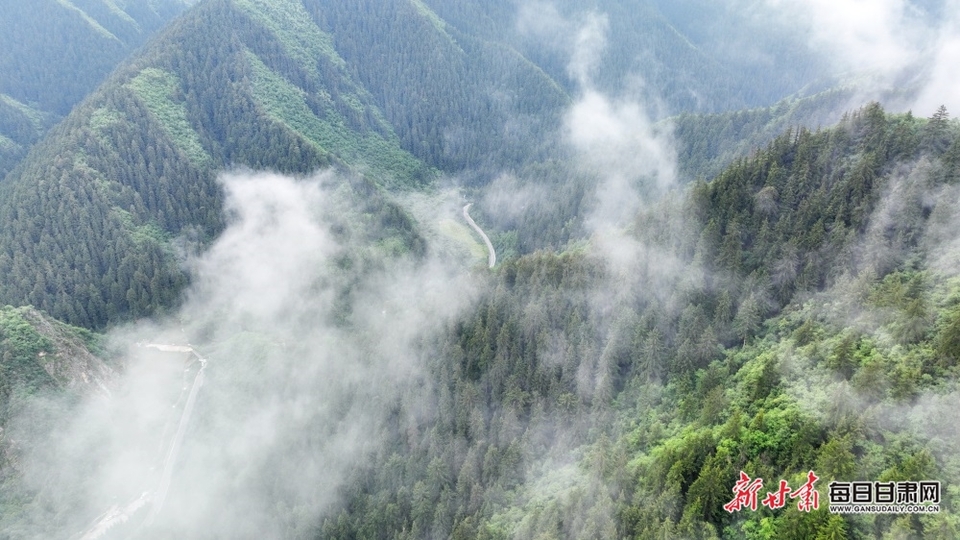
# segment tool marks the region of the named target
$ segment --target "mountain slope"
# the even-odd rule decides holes
[[[956,245],[960,126],[935,115],[930,120],[886,113],[875,103],[847,117],[840,125],[823,131],[790,130],[754,156],[738,160],[712,182],[695,185],[680,202],[667,200],[639,214],[632,236],[646,248],[627,272],[618,273],[595,247],[531,254],[506,262],[492,279],[489,295],[436,346],[430,397],[403,407],[432,411],[420,417],[397,416],[372,466],[357,473],[338,515],[325,519],[320,538],[343,538],[375,531],[386,537],[519,538],[753,538],[879,538],[894,534],[952,538],[960,530],[953,500],[944,500],[939,515],[889,516],[832,515],[826,510],[828,481],[956,480],[960,441],[938,410],[956,403],[958,282]],[[740,470],[766,482],[760,498],[783,478],[796,489],[812,469],[819,475],[819,509],[807,513],[790,500],[780,509],[725,511]]]
[[[502,28],[512,12],[500,1],[482,13],[474,3],[420,1],[208,0],[177,20],[45,137],[0,189],[0,302],[32,303],[66,320],[97,328],[149,315],[172,315],[166,338],[193,342],[168,349],[202,349],[211,363],[163,519],[134,532],[149,537],[260,536],[308,538],[777,538],[956,537],[960,521],[949,497],[938,516],[835,516],[825,509],[828,480],[934,480],[956,485],[960,444],[954,427],[930,412],[956,409],[960,334],[958,265],[960,125],[943,110],[926,119],[864,106],[830,129],[780,128],[830,107],[841,93],[782,103],[779,107],[677,120],[687,170],[719,172],[715,178],[641,206],[629,222],[599,230],[578,226],[598,213],[587,207],[604,174],[578,165],[558,142],[572,86],[559,55],[528,55],[523,39]],[[157,483],[136,481],[175,464],[152,437],[139,437],[143,416],[114,414],[144,393],[130,386],[131,400],[105,400],[104,414],[72,425],[69,414],[45,416],[43,392],[67,389],[99,366],[81,347],[89,334],[53,323],[34,308],[0,309],[1,396],[16,408],[38,410],[34,483],[19,486],[14,453],[2,449],[2,532],[14,536],[72,534],[127,494],[138,509]],[[506,178],[518,230],[500,231],[493,239],[515,249],[493,269],[478,269],[465,284],[428,265],[425,235],[399,202],[431,198],[442,173],[479,187],[504,171],[538,183],[540,191]],[[638,61],[669,89],[700,69],[717,88],[715,107],[745,81],[720,81],[726,64],[644,2],[648,33],[623,43],[664,43],[670,54],[639,59],[623,48],[598,84],[616,87]],[[820,475],[820,507],[726,511],[738,473],[799,486],[813,469]],[[139,385],[194,404],[184,364],[165,362],[168,389],[147,371]],[[152,436],[186,433],[177,408],[159,401]],[[253,183],[243,171],[268,168],[301,177],[327,167],[339,170],[314,183],[261,174]],[[241,171],[231,180],[252,208],[226,202],[216,175],[226,169]],[[41,122],[9,101],[11,124],[23,138]],[[199,277],[183,311],[174,311],[187,284],[186,260]],[[610,23],[623,31],[634,15],[621,7]],[[541,195],[559,205],[530,211],[522,205]],[[255,237],[250,243],[222,231],[238,223]],[[675,80],[664,59],[688,58]],[[771,143],[747,156],[751,146],[776,132]],[[87,367],[50,360],[76,355]],[[678,90],[677,105],[692,101]]]
[[[425,186],[441,171],[458,175],[462,184],[480,186],[504,172],[566,156],[558,142],[572,84],[559,60],[568,50],[537,56],[538,49],[506,19],[523,16],[503,3],[484,11],[468,1],[441,5],[409,0],[321,1],[207,0],[197,5],[132,58],[65,120],[0,187],[0,270],[12,277],[0,285],[0,301],[18,305],[32,303],[65,321],[95,327],[160,311],[174,304],[185,282],[177,254],[214,238],[222,226],[216,171],[239,166],[301,174],[331,166],[350,170],[386,188]],[[655,75],[650,81],[678,100],[671,108],[693,107],[683,92],[700,93],[696,72],[718,93],[710,108],[731,106],[741,80],[686,41],[653,5],[642,3],[642,16],[611,6],[612,50],[611,70],[599,74],[602,85],[616,86],[636,69]],[[0,141],[0,151],[12,156],[37,138],[47,121],[8,99],[0,103],[0,118],[11,134]],[[129,38],[120,13],[110,11],[81,20],[106,40]],[[655,31],[636,33],[623,23],[638,18]],[[683,66],[675,77],[666,65]],[[624,47],[641,51],[642,62]]]
[[[66,321],[92,326],[149,313],[173,304],[185,280],[169,241],[179,238],[201,243],[213,237],[221,227],[219,190],[214,171],[239,166],[303,174],[331,165],[356,172],[382,186],[419,186],[435,176],[432,166],[463,166],[509,155],[517,156],[537,138],[515,138],[511,143],[490,134],[512,112],[512,104],[473,100],[494,84],[516,94],[534,89],[538,100],[549,94],[556,109],[565,102],[563,93],[538,70],[511,51],[464,39],[465,45],[490,49],[482,57],[466,54],[428,14],[405,2],[384,3],[407,15],[392,45],[413,55],[436,54],[434,58],[415,58],[415,65],[428,66],[440,75],[423,80],[405,71],[400,80],[381,80],[371,93],[361,82],[384,64],[359,67],[339,54],[337,47],[351,53],[351,44],[366,50],[347,23],[334,36],[315,24],[314,19],[352,12],[346,4],[210,0],[196,7],[126,64],[62,123],[3,185],[0,213],[5,226],[0,234],[0,269],[13,278],[3,282],[0,299],[13,304],[31,303]],[[463,95],[437,93],[437,87],[460,93],[459,80],[487,76],[495,62],[500,79],[479,78]],[[429,95],[438,99],[413,108],[402,100]],[[430,39],[446,46],[437,50],[416,47]],[[489,156],[475,142],[490,136]],[[420,133],[424,125],[447,130]],[[364,39],[377,40],[380,32],[367,32]]]
[[[59,428],[80,400],[94,396],[107,397],[118,377],[115,367],[104,362],[100,337],[82,329],[65,325],[32,308],[14,308],[7,306],[0,308],[0,489],[0,529],[6,536],[19,537],[29,526],[25,517],[29,500],[23,487],[22,461],[30,457],[24,454],[23,444],[37,433]]]
[[[466,32],[507,43],[535,63],[572,94],[582,82],[570,65],[577,40],[594,31],[595,57],[586,65],[592,84],[609,94],[643,95],[645,101],[660,103],[656,116],[666,116],[689,112],[707,113],[768,106],[788,96],[822,90],[828,75],[814,52],[806,50],[801,37],[778,31],[774,33],[751,10],[699,1],[685,2],[649,0],[573,2],[565,1],[517,3],[507,0],[496,0],[481,3],[470,0],[425,0],[444,20]]]
[[[395,129],[405,149],[434,166],[447,170],[508,167],[534,157],[539,141],[550,135],[569,100],[561,89],[537,67],[504,44],[476,37],[445,22],[421,2],[381,0],[347,4],[309,0],[303,3],[317,22],[333,36],[334,43]]]
[[[105,0],[85,0],[74,2],[50,0],[29,1],[17,0],[4,0],[0,5],[5,15],[0,21],[0,72],[4,75],[0,82],[0,178],[6,175],[43,133],[100,83],[116,65],[163,25],[186,8],[187,2],[183,0],[157,0],[149,2],[116,3]]]
[[[0,391],[0,426],[2,426],[26,404],[28,395],[53,390],[74,392],[80,394],[106,393],[106,385],[116,377],[115,371],[90,352],[99,348],[95,335],[81,329],[67,326],[32,308],[12,308],[8,306],[0,310],[0,353],[3,375]]]
[[[736,159],[763,147],[789,128],[804,127],[812,130],[837,123],[848,110],[858,106],[853,89],[838,88],[802,98],[789,98],[767,107],[710,114],[697,114],[685,113],[669,119],[677,144],[679,171],[683,180],[711,179],[718,175]]]

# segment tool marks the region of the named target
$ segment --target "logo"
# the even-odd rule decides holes
[[[798,510],[806,512],[819,508],[819,495],[814,486],[818,478],[812,470],[807,474],[807,481],[795,490],[791,489],[787,481],[780,479],[777,491],[768,492],[759,503],[764,506],[773,509],[783,508],[789,499],[797,499]],[[763,486],[763,478],[751,479],[745,472],[741,471],[740,478],[733,488],[734,499],[722,507],[732,513],[748,507],[755,512],[758,507],[758,495]]]
[[[829,512],[840,514],[883,514],[938,513],[940,509],[941,485],[939,481],[913,481],[891,482],[866,481],[842,482],[834,481],[828,485]],[[793,490],[785,479],[779,480],[777,489],[760,495],[764,482],[762,478],[752,478],[741,470],[739,478],[733,487],[734,498],[722,507],[728,512],[733,513],[747,508],[755,512],[761,505],[774,510],[782,508],[791,500],[796,500],[797,509],[803,512],[819,509],[819,493],[814,486],[819,478],[812,470],[807,473],[806,482]]]
[[[941,486],[940,481],[916,481],[886,482],[872,481],[840,482],[834,481],[829,484],[828,496],[831,513],[868,514],[938,513],[940,508]]]

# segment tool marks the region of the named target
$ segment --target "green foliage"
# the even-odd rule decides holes
[[[815,127],[834,124],[839,118],[852,96],[850,90],[837,89],[802,98],[788,98],[768,107],[709,114],[683,113],[671,119],[678,144],[678,155],[681,175],[686,179],[712,179],[738,158],[769,143],[789,128],[797,126]]]
[[[949,383],[940,383],[955,363],[956,284],[925,267],[923,212],[889,227],[896,255],[863,271],[851,254],[869,237],[894,164],[923,155],[923,125],[909,116],[889,116],[871,105],[830,131],[791,131],[751,158],[738,161],[710,184],[694,185],[686,209],[701,225],[691,238],[669,239],[662,216],[638,215],[636,233],[651,245],[668,246],[715,269],[714,288],[694,282],[656,303],[632,297],[602,316],[588,308],[591,286],[612,278],[582,250],[532,253],[504,263],[493,277],[489,294],[455,329],[456,339],[440,347],[435,365],[437,417],[414,430],[404,428],[380,463],[365,474],[366,487],[322,528],[327,538],[386,525],[396,537],[407,531],[503,538],[612,536],[600,516],[612,517],[617,538],[864,538],[950,531],[954,509],[945,505],[943,521],[862,519],[829,514],[826,485],[832,480],[947,478],[956,458],[926,450],[931,435],[893,418],[919,396],[949,390]],[[795,490],[813,469],[819,477],[820,509],[804,513],[791,499],[785,508],[731,513],[723,509],[740,470],[765,481],[764,494],[783,479]],[[550,448],[563,442],[577,463],[520,480],[514,450],[519,443],[534,462],[551,469]],[[394,470],[401,468],[435,511],[404,509]],[[910,213],[923,201],[905,196]],[[919,168],[916,175],[934,175],[936,168]],[[384,508],[401,508],[384,520]],[[451,443],[461,450],[440,450]]]
[[[358,2],[324,2],[308,0],[303,4],[320,29],[333,37],[334,47],[354,73],[399,138],[401,147],[426,163],[442,170],[472,170],[487,174],[485,170],[517,166],[529,161],[541,151],[543,139],[558,127],[562,107],[568,103],[567,95],[545,73],[511,48],[475,35],[470,27],[458,29],[438,23],[437,14],[423,3],[393,0],[365,0]]]
[[[57,344],[68,341],[83,348],[96,347],[94,336],[51,320],[31,307],[16,308],[6,306],[0,308],[0,430],[7,425],[7,421],[29,403],[31,397],[43,392],[62,388],[64,382],[57,379],[54,374],[46,369],[45,356],[53,356],[64,351]],[[0,453],[4,452],[4,439],[0,436]],[[4,469],[0,459],[0,472]]]
[[[0,85],[0,91],[23,103],[35,104],[36,110],[63,116],[102,80],[123,58],[163,24],[186,7],[186,3],[180,0],[119,7],[113,2],[101,0],[82,2],[80,8],[71,3],[50,1],[34,2],[15,0],[5,4],[6,15],[0,23],[0,68],[5,75]]]
[[[0,93],[0,179],[2,179],[25,154],[29,148],[37,141],[45,130],[52,124],[54,117],[26,105],[7,95]]]
[[[960,360],[960,303],[948,309],[941,312],[935,344],[937,353],[939,357],[938,362],[941,367],[949,367],[957,365]]]
[[[304,69],[314,71],[313,75],[321,75],[317,70],[318,59],[323,58],[341,68],[346,64],[334,49],[333,36],[320,30],[310,18],[302,3],[290,0],[273,1],[253,0],[241,0],[237,2],[238,7],[264,26],[282,45],[288,55],[292,58]]]
[[[139,2],[121,6],[107,0],[90,0],[74,3],[69,2],[12,0],[4,4],[5,16],[0,22],[0,70],[4,75],[0,82],[0,180],[13,169],[42,134],[65,115],[103,80],[121,60],[168,20],[187,7],[187,1],[176,0],[154,3]]]
[[[174,75],[155,68],[147,68],[142,71],[127,84],[133,89],[149,111],[155,116],[171,141],[197,165],[203,165],[211,159],[204,150],[197,133],[189,123],[185,106],[173,100],[175,95],[181,95],[179,82]]]
[[[61,319],[90,327],[164,311],[175,303],[187,281],[170,241],[184,237],[203,245],[221,229],[221,191],[214,180],[217,168],[243,165],[303,174],[334,163],[369,174],[384,184],[408,186],[431,180],[433,172],[401,149],[388,124],[338,62],[291,63],[283,47],[295,47],[290,32],[279,50],[269,28],[279,29],[290,15],[300,24],[313,24],[304,12],[273,5],[255,21],[227,3],[209,1],[178,22],[79,108],[37,150],[32,158],[7,179],[0,195],[0,271],[9,278],[0,283],[0,299],[13,304],[33,304]],[[405,241],[393,251],[417,245],[411,221],[384,215],[387,237],[398,225]],[[237,49],[222,33],[237,31],[246,45]],[[266,63],[251,63],[252,54],[262,54]],[[390,208],[375,196],[373,207]],[[267,87],[281,93],[265,95]],[[339,92],[351,86],[355,92]]]
[[[23,313],[26,308],[15,309],[8,306],[0,310],[0,337],[3,348],[4,359],[8,359],[20,363],[32,360],[41,352],[52,352],[50,340],[38,333],[34,327],[24,318]]]
[[[318,97],[307,96],[303,91],[272,71],[251,53],[247,57],[253,72],[253,95],[266,109],[271,116],[314,144],[319,152],[336,156],[338,161],[351,164],[382,180],[384,184],[406,186],[418,183],[430,177],[429,171],[413,157],[400,149],[395,137],[386,140],[375,131],[361,132],[353,131],[337,110],[351,105],[344,105],[346,100],[336,103],[323,93]],[[307,101],[311,97],[313,101],[311,108]]]
[[[908,426],[883,424],[874,418],[940,389],[960,359],[960,316],[955,287],[926,267],[925,235],[931,211],[921,195],[951,182],[960,154],[956,124],[943,109],[927,120],[887,113],[872,103],[828,130],[783,129],[785,123],[818,117],[846,96],[841,91],[782,103],[770,109],[677,120],[685,170],[717,177],[639,214],[630,229],[640,243],[696,269],[679,284],[648,268],[616,277],[583,241],[581,222],[595,179],[578,172],[550,143],[570,102],[556,58],[524,56],[522,46],[493,32],[509,10],[505,2],[490,2],[488,19],[468,23],[479,8],[465,1],[209,0],[180,19],[70,115],[0,186],[0,301],[34,305],[66,321],[94,328],[171,309],[187,283],[171,241],[189,237],[201,246],[221,232],[222,197],[214,176],[223,167],[265,168],[302,175],[333,165],[343,173],[333,234],[358,246],[331,263],[355,280],[400,254],[427,252],[415,222],[384,190],[423,188],[441,169],[478,186],[506,169],[545,188],[556,205],[527,211],[494,237],[504,256],[476,307],[423,347],[430,383],[397,404],[369,466],[354,470],[339,506],[313,524],[298,516],[296,532],[334,538],[611,538],[837,538],[955,532],[957,519],[948,504],[940,521],[912,519],[866,521],[788,508],[733,514],[722,509],[740,470],[773,485],[782,477],[796,487],[814,467],[825,483],[830,479],[929,479],[956,469],[950,454],[926,449],[929,436]],[[18,309],[0,309],[1,392],[7,404],[58,384],[37,360],[55,347]],[[673,28],[653,3],[636,10],[605,2],[615,27],[639,20],[650,32],[614,45],[614,72],[630,69],[647,39],[669,43],[678,70],[720,77],[714,60]],[[17,157],[42,131],[32,100],[12,93],[0,101],[0,152]],[[273,344],[252,333],[222,344],[221,354],[252,351],[225,381],[243,386],[255,378]],[[92,43],[122,38],[115,4],[102,18],[86,12]],[[882,223],[883,201],[910,174],[923,177],[901,201],[907,210]],[[677,105],[691,98],[665,70],[650,69],[650,80]],[[352,287],[336,291],[332,324],[349,328]],[[768,146],[719,170],[732,157],[769,138]]]

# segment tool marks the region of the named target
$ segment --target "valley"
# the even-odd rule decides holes
[[[463,216],[464,218],[483,240],[486,246],[488,253],[488,267],[492,269],[496,264],[496,252],[489,238],[469,215],[468,210],[472,203],[464,206],[463,209]]]
[[[857,3],[599,0],[588,5],[565,0],[180,0],[36,2],[9,0],[0,35],[0,127],[0,538],[582,539],[957,538],[960,522],[954,499],[960,480],[960,438],[947,413],[960,405],[960,129],[952,64],[958,21],[952,0]],[[833,482],[883,486],[939,482],[938,511],[883,514],[837,512]],[[771,498],[779,481],[816,490],[817,504]]]

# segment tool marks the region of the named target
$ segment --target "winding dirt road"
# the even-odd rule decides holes
[[[470,225],[482,238],[486,245],[488,252],[488,264],[489,268],[493,268],[496,263],[496,254],[493,246],[489,238],[479,226],[475,222],[468,213],[468,209],[472,204],[471,202],[463,207],[463,216]]]

